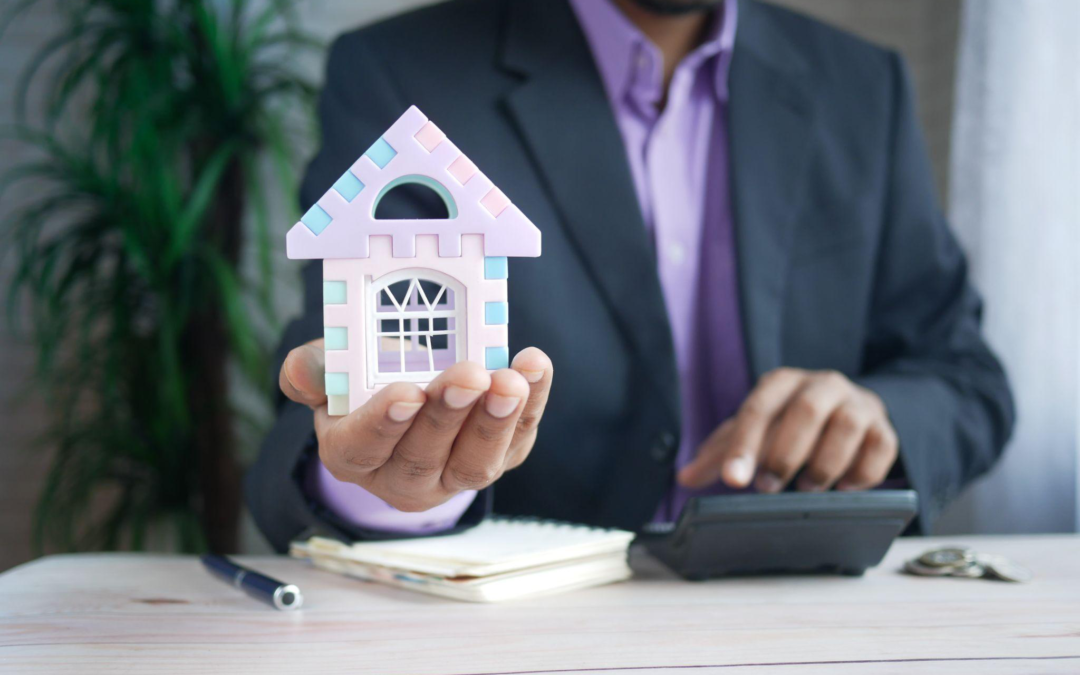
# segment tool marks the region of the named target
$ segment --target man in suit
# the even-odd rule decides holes
[[[922,498],[918,526],[927,531],[946,502],[995,461],[1010,434],[1014,414],[1005,374],[980,335],[980,302],[968,283],[965,260],[941,215],[912,104],[912,89],[897,55],[795,14],[754,0],[460,0],[427,8],[342,36],[331,49],[320,110],[324,141],[303,182],[304,207],[315,201],[410,103],[425,111],[544,232],[543,257],[513,261],[509,282],[511,348],[522,348],[508,369],[492,373],[465,361],[446,370],[424,391],[406,382],[389,386],[348,417],[329,418],[322,383],[320,269],[306,266],[304,311],[283,340],[280,414],[245,485],[254,517],[276,548],[312,527],[350,538],[399,536],[469,526],[490,510],[635,529],[654,519],[672,519],[692,495],[738,490],[860,490],[891,481],[916,488]],[[431,205],[419,196],[387,207],[411,216]]]

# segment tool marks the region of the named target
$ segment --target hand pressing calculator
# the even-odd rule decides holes
[[[734,575],[793,573],[860,575],[881,561],[894,539],[899,536],[917,513],[918,500],[915,492],[908,490],[879,490],[881,491],[722,495],[690,499],[675,524],[648,526],[638,539],[648,551],[682,577],[695,580]]]

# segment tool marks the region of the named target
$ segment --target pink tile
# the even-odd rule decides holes
[[[459,183],[463,185],[468,182],[471,177],[477,173],[478,169],[463,153],[447,168],[449,172]]]
[[[482,198],[480,202],[494,217],[498,217],[502,211],[510,205],[510,201],[501,190],[496,187],[492,187],[490,191]]]
[[[415,139],[429,152],[433,151],[447,136],[432,122],[428,121],[415,135]]]

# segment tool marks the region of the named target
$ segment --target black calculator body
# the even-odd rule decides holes
[[[651,554],[684,578],[698,580],[724,576],[780,573],[860,575],[881,561],[895,538],[901,534],[917,513],[918,500],[916,492],[908,490],[878,490],[880,491],[722,495],[690,499],[674,525],[648,527],[638,538]]]

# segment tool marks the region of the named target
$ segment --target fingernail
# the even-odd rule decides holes
[[[855,491],[859,489],[857,486],[849,482],[841,482],[836,485],[836,490],[841,491]]]
[[[446,388],[443,393],[443,400],[448,407],[455,409],[459,409],[464,408],[473,403],[479,397],[482,392],[477,390],[469,389],[451,385]]]
[[[822,492],[825,487],[804,476],[797,479],[797,490],[804,492]]]
[[[764,472],[758,476],[755,482],[755,487],[759,492],[768,493],[774,493],[778,492],[782,489],[783,484],[779,477],[772,473]]]
[[[754,465],[745,457],[736,457],[727,462],[727,472],[730,478],[734,480],[740,486],[744,486],[749,484],[753,477]]]
[[[489,393],[485,399],[485,408],[490,415],[496,418],[504,418],[512,413],[517,407],[521,399],[517,397],[508,397]]]
[[[523,370],[519,371],[526,380],[530,383],[535,383],[540,381],[544,375],[544,371],[529,371]]]
[[[395,402],[389,406],[387,414],[390,419],[396,422],[404,422],[414,417],[423,404],[418,402]]]

